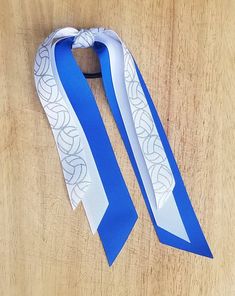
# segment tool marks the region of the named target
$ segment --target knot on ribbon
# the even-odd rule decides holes
[[[91,47],[94,45],[95,39],[95,35],[99,33],[104,31],[106,29],[102,28],[91,28],[89,29],[81,29],[78,33],[74,40],[73,47],[74,48],[86,48]]]

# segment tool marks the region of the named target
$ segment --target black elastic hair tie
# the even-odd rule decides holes
[[[84,78],[90,79],[101,78],[102,77],[102,73],[100,72],[96,72],[98,73],[84,73],[82,74],[86,77]]]

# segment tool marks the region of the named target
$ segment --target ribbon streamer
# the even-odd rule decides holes
[[[101,67],[103,84],[108,102],[132,164],[154,227],[161,242],[174,247],[209,257],[212,255],[192,207],[178,168],[160,120],[139,70],[130,52],[115,32],[101,28],[83,29],[79,31],[72,28],[64,28],[53,32],[42,44],[39,48],[36,56],[34,73],[36,86],[38,94],[51,126],[56,143],[70,200],[74,209],[82,201],[93,234],[98,230],[109,264],[112,264],[128,237],[137,219],[137,215],[119,168],[100,114],[91,90],[82,72],[74,59],[71,49],[92,47],[98,55]]]

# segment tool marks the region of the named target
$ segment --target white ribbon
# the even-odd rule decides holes
[[[72,28],[65,28],[52,33],[43,43],[38,50],[35,62],[35,80],[38,94],[52,128],[58,150],[71,203],[74,209],[82,200],[92,231],[95,232],[108,206],[108,201],[93,158],[83,130],[64,91],[56,70],[54,54],[54,48],[57,41],[68,36],[75,36],[73,48],[84,48],[93,46],[95,41],[101,42],[107,46],[109,52],[112,78],[114,88],[120,111],[131,146],[148,198],[155,220],[159,226],[189,242],[189,240],[173,197],[173,192],[175,181],[161,141],[137,74],[133,58],[128,49],[115,32],[101,28],[95,28],[78,31]]]
[[[55,66],[54,49],[56,43],[63,38],[67,38],[78,34],[78,30],[71,28],[65,28],[54,32],[42,43],[37,52],[35,61],[34,72],[36,87],[41,103],[45,111],[52,129],[58,151],[71,204],[74,210],[81,200],[82,201],[92,232],[95,233],[99,225],[108,206],[108,200],[101,181],[89,146],[85,134],[77,117],[62,86]]]
[[[82,47],[83,48],[92,46],[95,41],[100,42],[106,45],[109,52],[112,80],[121,115],[130,141],[131,147],[135,157],[154,217],[158,225],[164,229],[189,242],[189,239],[181,218],[173,195],[173,191],[175,184],[175,180],[156,127],[143,90],[138,77],[132,55],[117,34],[113,31],[100,28],[92,28],[92,29],[80,31],[76,37],[73,47],[76,48]]]

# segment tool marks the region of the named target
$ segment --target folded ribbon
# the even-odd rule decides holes
[[[36,56],[34,73],[36,86],[38,94],[51,126],[56,143],[70,200],[74,209],[81,200],[84,206],[93,234],[98,230],[110,266],[120,251],[132,229],[137,218],[137,214],[120,171],[104,125],[91,90],[73,56],[71,49],[92,47],[98,55],[100,63],[104,88],[110,107],[126,148],[137,178],[155,229],[161,242],[165,244],[205,256],[212,257],[211,252],[195,215],[176,163],[160,120],[139,70],[130,52],[115,32],[101,28],[84,29],[79,31],[72,28],[64,28],[53,32],[42,44],[39,48]]]

